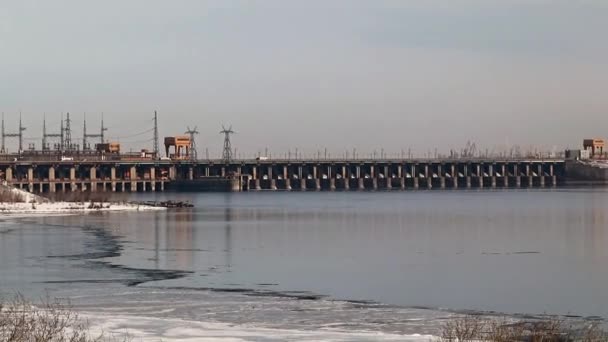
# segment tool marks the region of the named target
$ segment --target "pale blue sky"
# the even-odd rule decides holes
[[[362,153],[383,148],[394,153],[410,148],[421,153],[436,147],[441,151],[462,147],[470,139],[490,149],[500,149],[506,144],[533,145],[546,148],[578,145],[587,136],[608,137],[608,2],[600,0],[557,1],[530,0],[320,1],[228,1],[16,1],[0,0],[0,110],[5,112],[8,128],[15,130],[21,109],[29,137],[40,137],[43,112],[51,123],[57,123],[60,113],[69,111],[75,120],[75,136],[80,138],[83,112],[88,112],[90,130],[95,128],[101,112],[105,113],[110,135],[137,149],[151,136],[124,137],[151,128],[149,119],[155,109],[160,112],[161,136],[182,133],[187,126],[199,126],[199,149],[209,148],[213,156],[220,153],[222,138],[218,133],[222,123],[232,124],[238,132],[233,141],[239,152],[250,155],[267,147],[276,154],[297,148],[310,154],[326,146],[336,154],[355,147]]]

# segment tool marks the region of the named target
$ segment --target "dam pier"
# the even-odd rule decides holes
[[[566,161],[562,159],[536,160],[532,159],[510,160],[479,159],[357,160],[232,160],[227,162],[220,160],[187,161],[161,160],[96,160],[90,156],[79,160],[52,161],[48,160],[22,160],[0,161],[0,179],[9,185],[35,193],[78,192],[150,192],[171,190],[182,191],[257,191],[268,190],[299,191],[348,191],[452,189],[519,188],[554,187],[563,184],[566,179]]]

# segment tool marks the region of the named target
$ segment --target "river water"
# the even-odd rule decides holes
[[[76,307],[105,330],[118,331],[125,328],[141,338],[197,341],[203,339],[257,340],[346,341],[428,339],[427,334],[436,334],[443,321],[462,312],[498,313],[516,317],[559,315],[597,321],[608,317],[608,191],[603,189],[553,189],[547,190],[381,192],[232,193],[224,194],[134,194],[132,200],[167,199],[192,201],[196,208],[154,212],[109,213],[85,215],[6,218],[0,222],[0,294],[8,295],[17,291],[34,298],[43,295],[70,299]]]

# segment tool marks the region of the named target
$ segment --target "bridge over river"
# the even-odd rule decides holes
[[[376,159],[346,160],[342,159],[294,160],[275,159],[271,160],[234,160],[227,162],[220,160],[179,161],[163,160],[103,160],[95,158],[84,158],[80,160],[57,161],[53,160],[10,160],[0,161],[0,178],[11,185],[34,192],[46,193],[83,191],[130,192],[163,191],[172,189],[180,191],[203,191],[207,190],[228,191],[287,190],[297,191],[374,190],[455,189],[490,188],[554,187],[563,184],[566,178],[566,161],[562,159],[494,159],[484,158],[462,159]]]

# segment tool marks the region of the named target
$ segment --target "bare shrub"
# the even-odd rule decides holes
[[[116,193],[104,192],[69,192],[65,193],[56,193],[51,196],[56,201],[75,202],[79,203],[83,203],[92,202],[101,204],[111,202],[123,201],[126,199],[126,195]]]
[[[584,329],[582,335],[581,341],[584,342],[604,342],[608,341],[608,334],[607,332],[602,330],[597,324],[592,324]]]
[[[87,322],[81,319],[67,304],[57,301],[46,300],[37,305],[30,303],[22,295],[18,295],[13,299],[4,303],[0,303],[0,341],[9,342],[98,342],[114,340],[106,338],[102,335],[98,336],[91,336]]]
[[[0,202],[7,203],[21,203],[25,202],[25,201],[24,197],[20,194],[14,191],[10,191],[12,190],[8,187],[0,186]]]
[[[441,339],[443,341],[450,342],[454,341],[463,342],[474,341],[479,339],[482,334],[485,324],[483,320],[475,316],[464,316],[464,317],[448,321],[444,324]]]
[[[462,316],[448,321],[443,325],[439,341],[448,342],[464,342],[479,341],[504,342],[608,342],[608,334],[596,325],[592,325],[582,330],[576,329],[572,326],[557,318],[550,318],[545,320],[531,321],[520,321],[518,322],[504,318],[500,319],[484,319],[474,316]]]

